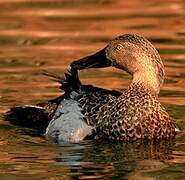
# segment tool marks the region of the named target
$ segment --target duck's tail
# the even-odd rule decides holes
[[[73,91],[79,92],[81,85],[81,83],[78,77],[77,71],[73,70],[70,71],[67,72],[69,73],[65,73],[65,77],[62,77],[53,73],[44,71],[44,74],[53,78],[55,82],[56,81],[60,83],[61,84],[60,89],[62,89],[65,93],[65,94],[56,98],[43,103],[41,103],[34,105],[28,105],[12,107],[4,116],[6,120],[16,125],[32,128],[34,128],[45,131],[45,130],[53,116],[59,104],[63,98],[68,96]]]
[[[4,116],[5,120],[10,122],[15,125],[36,129],[42,132],[45,132],[45,130],[53,116],[61,99],[64,97],[60,96],[56,98],[46,102],[41,103],[34,105],[28,105],[11,107],[9,111],[4,114]]]

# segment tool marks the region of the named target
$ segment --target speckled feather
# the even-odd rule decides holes
[[[175,127],[171,120],[171,119],[166,111],[157,100],[156,97],[150,94],[143,88],[141,84],[132,84],[118,99],[114,100],[113,105],[105,111],[104,117],[98,116],[99,120],[97,125],[98,133],[99,134],[110,139],[115,140],[131,141],[139,139],[153,139],[170,138],[174,137],[175,131],[174,132]]]
[[[85,116],[84,119],[87,123],[89,125],[93,126],[95,130],[96,138],[101,138],[106,139],[126,141],[131,141],[139,139],[161,139],[170,138],[174,137],[175,133],[175,127],[170,117],[164,108],[156,98],[155,96],[147,92],[144,87],[140,84],[132,84],[122,95],[116,96],[103,92],[105,91],[93,92],[94,91],[87,93],[82,91],[77,100],[82,108],[82,112]]]

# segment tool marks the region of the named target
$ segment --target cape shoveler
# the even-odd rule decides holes
[[[158,52],[150,42],[144,38],[140,36],[132,34],[126,34],[116,38],[109,43],[106,47],[95,54],[81,59],[72,63],[70,72],[66,74],[66,78],[64,79],[57,77],[58,81],[62,84],[61,88],[65,91],[64,95],[51,102],[49,102],[52,108],[52,116],[49,110],[48,113],[52,117],[47,128],[46,133],[47,136],[55,141],[64,141],[77,142],[82,140],[89,136],[99,138],[123,141],[134,141],[140,139],[167,139],[175,137],[175,125],[163,106],[160,103],[157,98],[164,79],[164,67]],[[111,91],[87,85],[82,85],[78,77],[77,70],[88,68],[96,68],[107,67],[112,66],[123,70],[127,72],[133,77],[131,83],[124,92]],[[48,106],[44,104],[43,113],[44,113]]]

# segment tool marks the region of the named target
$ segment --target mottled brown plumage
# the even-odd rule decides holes
[[[142,139],[164,139],[173,138],[175,135],[175,125],[163,106],[160,103],[157,98],[162,83],[164,79],[164,67],[161,59],[157,51],[149,41],[140,36],[127,34],[119,37],[109,43],[107,47],[94,55],[82,59],[74,62],[71,66],[75,69],[81,69],[94,67],[98,68],[98,62],[100,62],[102,68],[105,61],[105,65],[110,64],[115,67],[126,71],[133,76],[132,84],[119,96],[112,96],[108,94],[98,94],[100,92],[82,93],[78,101],[81,105],[83,114],[85,115],[85,119],[87,123],[95,127],[96,137],[99,138],[107,138],[112,140],[131,141]],[[101,54],[101,58],[98,58],[98,54]]]
[[[79,97],[78,101],[81,106],[83,115],[85,115],[84,120],[91,126],[95,127],[96,137],[97,138],[126,141],[131,141],[139,139],[161,139],[170,138],[174,137],[175,133],[175,127],[171,119],[166,111],[162,106],[155,96],[148,92],[142,84],[132,84],[119,96],[113,96],[109,94],[106,94],[99,92],[82,93]]]

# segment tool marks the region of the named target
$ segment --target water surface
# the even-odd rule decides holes
[[[0,1],[1,8],[0,15],[0,111],[0,179],[94,179],[185,179],[185,83],[185,4],[183,0],[161,0],[143,1],[135,0],[130,1],[114,0],[51,0],[37,0],[33,1],[21,0]],[[107,42],[116,36],[125,33],[135,33],[146,37],[158,48],[165,65],[166,79],[159,98],[181,130],[174,142],[155,144],[142,144],[104,143],[88,141],[78,144],[67,144],[59,146],[50,143],[42,136],[33,130],[14,126],[3,121],[2,114],[15,105],[32,104],[53,98],[62,93],[58,88],[58,84],[43,76],[42,71],[47,70],[62,74],[66,71],[72,61],[79,58],[95,52],[105,46]],[[104,69],[93,69],[80,72],[80,79],[85,83],[111,89],[125,89],[130,82],[130,77],[122,71],[111,68]]]

